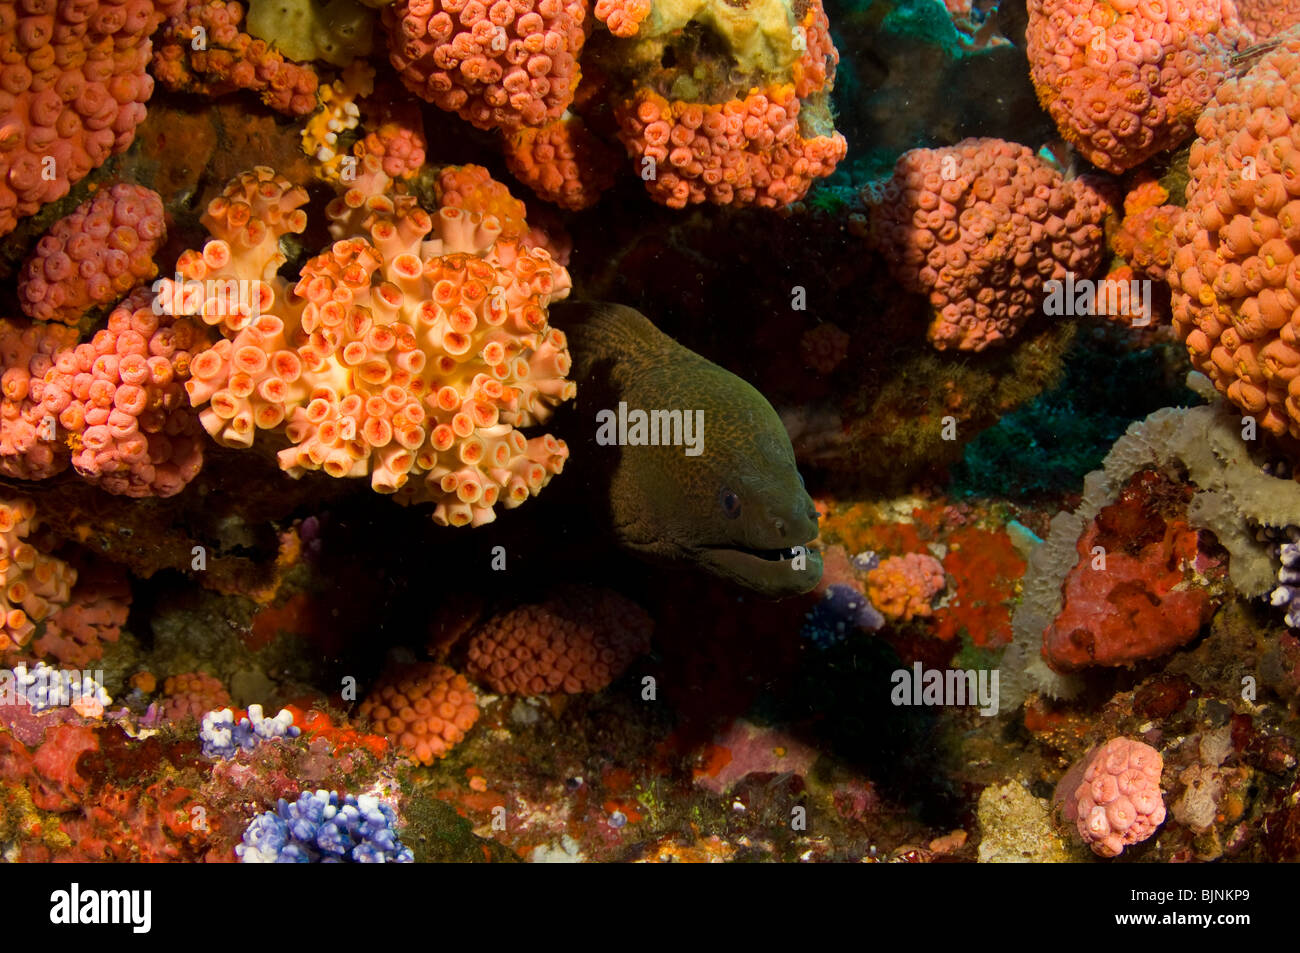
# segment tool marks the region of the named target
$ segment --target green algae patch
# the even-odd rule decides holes
[[[401,834],[402,843],[411,848],[417,863],[445,862],[516,862],[520,860],[502,844],[476,836],[469,821],[459,815],[451,805],[428,796],[412,796],[407,801],[402,815],[406,825]]]

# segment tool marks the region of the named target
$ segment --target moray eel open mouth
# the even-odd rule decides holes
[[[724,552],[753,557],[769,561],[779,561],[794,558],[805,547],[791,547],[783,549],[775,549],[759,550],[740,547],[710,547],[716,551]]]

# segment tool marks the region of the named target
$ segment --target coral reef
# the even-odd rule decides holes
[[[75,0],[0,0],[0,278],[0,860],[8,862],[1283,862],[1300,860],[1300,439],[1295,329],[1299,43],[1292,0],[745,0]],[[619,406],[704,415],[684,446],[601,429]],[[300,941],[312,918],[281,918]]]

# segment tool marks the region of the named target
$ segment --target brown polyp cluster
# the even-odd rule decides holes
[[[538,605],[525,605],[493,617],[471,639],[468,649],[470,675],[500,693],[530,695],[559,692],[574,693],[599,691],[624,672],[632,660],[649,650],[654,623],[641,607],[613,591],[574,588]]]
[[[543,198],[563,208],[577,211],[594,205],[603,191],[613,186],[621,158],[587,129],[578,116],[566,116],[541,127],[523,127],[505,136],[506,166],[522,182]]]
[[[1100,857],[1116,857],[1127,847],[1152,837],[1166,816],[1161,783],[1163,760],[1159,752],[1145,743],[1121,737],[1113,739],[1091,753],[1068,771],[1057,789],[1057,799],[1062,802],[1066,819],[1074,822],[1083,841]]]
[[[220,680],[204,672],[191,672],[167,677],[163,685],[164,700],[161,707],[162,715],[168,721],[177,721],[188,718],[199,722],[207,712],[221,709],[231,705],[230,695]]]
[[[76,584],[71,593],[69,604],[52,615],[45,626],[44,631],[32,644],[35,654],[73,668],[83,668],[103,657],[106,643],[117,642],[127,619],[132,597],[130,586],[125,572],[114,564],[103,563],[78,567]]]
[[[20,479],[43,479],[65,470],[69,461],[67,444],[59,439],[57,418],[42,406],[47,387],[44,378],[58,355],[76,346],[78,336],[75,329],[61,325],[38,325],[22,328],[0,320],[0,367],[5,368],[0,383],[0,474]]]
[[[420,663],[400,670],[382,680],[362,703],[360,713],[363,718],[369,718],[377,731],[396,741],[407,755],[426,766],[446,756],[478,719],[477,697],[464,676],[443,665]]]
[[[387,103],[377,109],[376,121],[368,121],[369,132],[354,147],[355,156],[362,160],[369,154],[380,160],[384,173],[393,179],[409,179],[414,177],[425,164],[427,146],[418,109],[415,104],[405,103],[398,106]]]
[[[153,69],[159,80],[170,89],[218,95],[240,89],[255,90],[266,105],[279,112],[294,116],[306,116],[317,108],[319,79],[312,66],[289,61],[271,45],[239,30],[244,14],[244,7],[234,0],[184,0],[184,7],[166,22],[153,63]]]
[[[1125,216],[1110,241],[1111,248],[1130,265],[1134,271],[1157,281],[1163,281],[1174,254],[1173,232],[1182,211],[1178,206],[1167,204],[1169,193],[1154,180],[1145,180],[1127,194],[1124,203]]]
[[[1169,273],[1175,328],[1184,340],[1193,363],[1240,409],[1257,417],[1260,425],[1273,434],[1300,437],[1300,242],[1300,41],[1292,40],[1263,57],[1245,76],[1225,82],[1197,124],[1198,137],[1190,152],[1186,211],[1175,230],[1176,249]]]
[[[617,109],[620,139],[634,158],[653,198],[673,208],[705,202],[774,208],[802,198],[815,178],[827,176],[848,151],[842,134],[803,136],[799,122],[800,101],[792,84],[751,91],[745,98],[715,105],[669,100],[645,87]]]
[[[33,387],[27,399],[33,409],[23,416],[47,421],[53,418],[79,475],[113,493],[135,497],[175,495],[197,475],[203,462],[203,441],[197,418],[185,398],[184,383],[189,374],[192,354],[207,341],[205,331],[192,320],[158,312],[149,293],[138,289],[110,315],[107,326],[86,342],[58,350],[38,389]]]
[[[1262,42],[1270,39],[1300,23],[1300,0],[1235,0],[1236,11],[1243,27],[1249,30],[1256,42]]]
[[[808,2],[801,23],[806,50],[793,67],[793,76],[796,97],[803,99],[827,90],[833,83],[840,57],[831,37],[829,20],[820,2]]]
[[[612,35],[623,37],[635,36],[641,23],[650,13],[653,5],[652,0],[597,0],[594,10],[595,18],[604,23]]]
[[[851,339],[849,334],[831,322],[822,322],[804,332],[800,339],[800,352],[805,366],[817,371],[821,374],[831,374],[846,358]]]

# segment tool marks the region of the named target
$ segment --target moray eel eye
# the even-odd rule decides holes
[[[739,498],[736,493],[725,487],[719,491],[719,502],[723,510],[725,516],[729,519],[735,519],[739,517],[741,512],[741,503]]]

